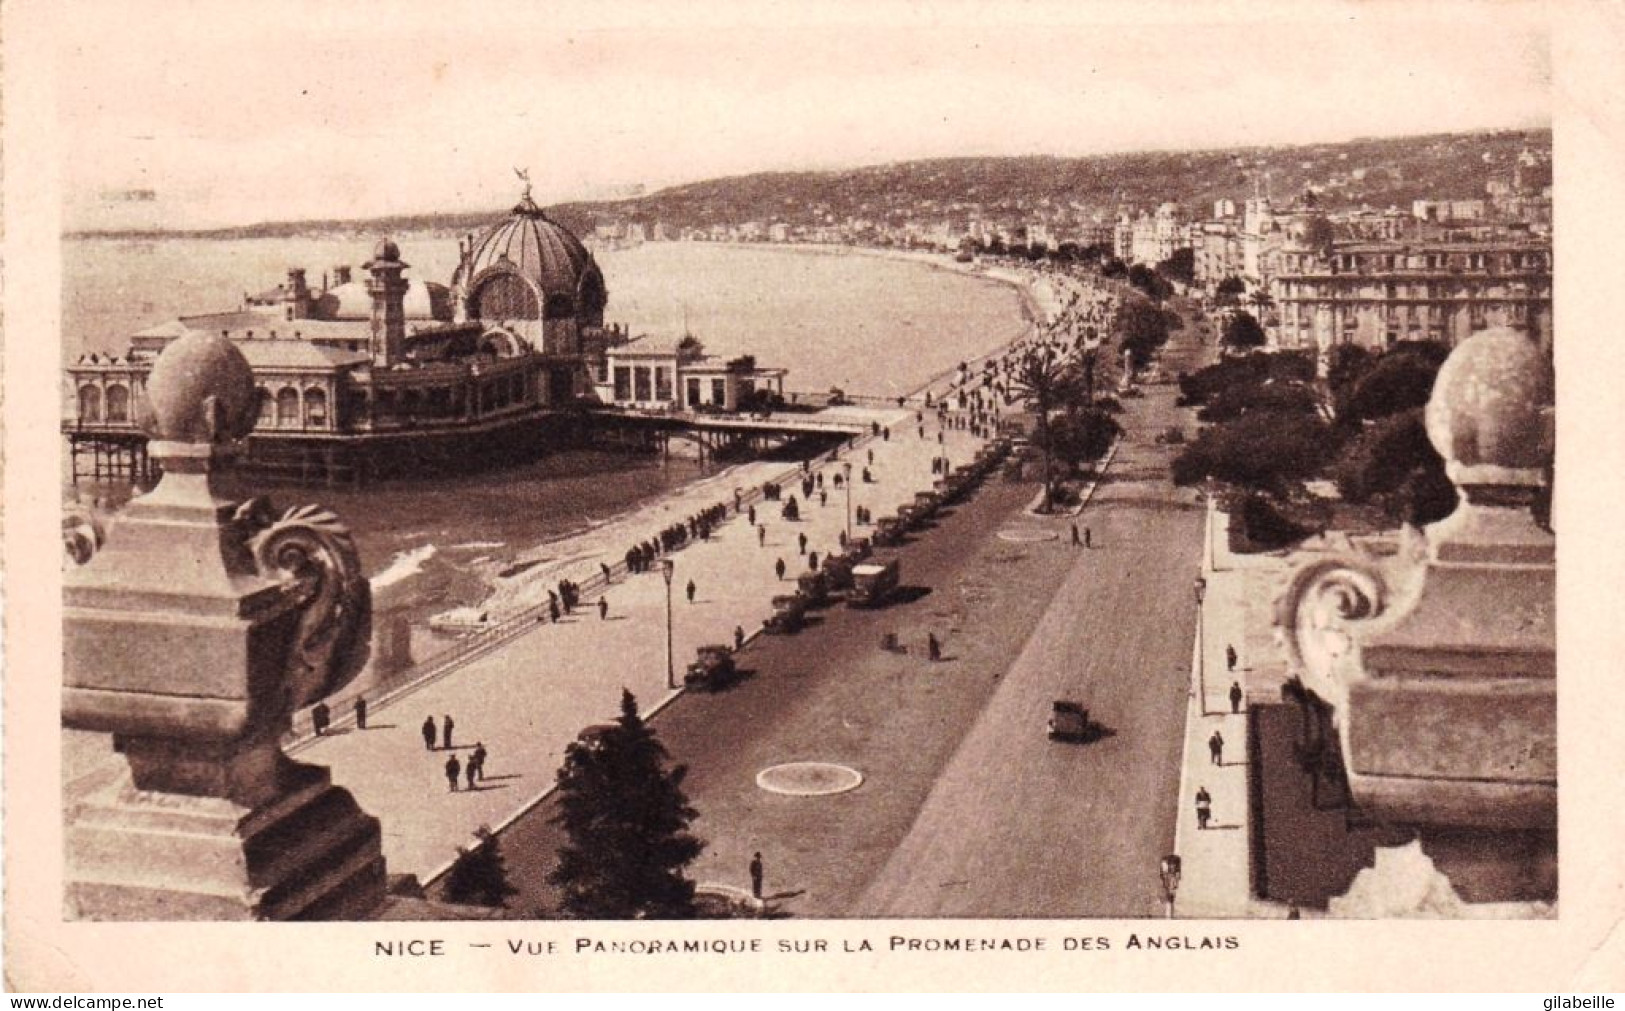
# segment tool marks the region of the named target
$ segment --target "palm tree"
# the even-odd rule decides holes
[[[1043,498],[1041,511],[1048,512],[1054,492],[1049,416],[1052,409],[1061,400],[1064,389],[1070,380],[1071,366],[1067,359],[1054,357],[1050,352],[1031,353],[1022,360],[1011,383],[1012,393],[1023,401],[1037,416],[1035,436],[1043,455]]]
[[[1248,301],[1257,311],[1255,315],[1262,320],[1266,310],[1274,306],[1274,298],[1265,290],[1261,288],[1256,290],[1249,296]]]

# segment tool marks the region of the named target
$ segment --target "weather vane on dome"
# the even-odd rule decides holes
[[[522,198],[527,201],[531,200],[532,184],[529,175],[528,168],[514,168],[516,174],[523,183],[524,187]]]

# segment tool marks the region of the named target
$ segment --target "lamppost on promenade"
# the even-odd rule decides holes
[[[1208,715],[1206,704],[1205,681],[1205,612],[1204,603],[1206,587],[1206,579],[1200,573],[1195,579],[1193,587],[1196,602],[1198,607],[1196,644],[1199,684],[1199,698],[1202,715]]]
[[[852,531],[851,520],[852,516],[851,505],[851,492],[852,464],[849,460],[842,463],[843,475],[843,482],[845,486],[845,498],[846,508],[845,527],[847,543],[851,543]]]
[[[661,571],[666,590],[666,685],[668,689],[676,688],[674,676],[671,589],[674,575],[675,563],[671,558],[662,558],[661,563]]]
[[[1165,918],[1172,919],[1174,914],[1174,904],[1182,873],[1182,859],[1177,855],[1168,855],[1162,858],[1159,869],[1164,903]]]

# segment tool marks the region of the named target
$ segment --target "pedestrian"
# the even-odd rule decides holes
[[[765,525],[758,527],[758,536],[759,546],[765,546]]]
[[[696,585],[692,579],[687,582],[686,591],[687,602],[691,605],[695,602]]]
[[[1238,660],[1238,655],[1232,644],[1227,644],[1225,653],[1228,671],[1232,672],[1235,670]]]
[[[319,702],[312,710],[312,720],[314,732],[318,736],[324,735],[330,723],[330,710],[325,702]]]
[[[1195,797],[1195,804],[1199,830],[1204,830],[1208,828],[1211,817],[1211,797],[1204,787],[1200,787]]]
[[[742,626],[735,625],[734,634],[734,647],[736,651],[742,648],[745,638],[745,633]]]
[[[358,696],[354,703],[354,714],[356,726],[358,730],[366,730],[367,708],[367,703],[364,696]]]
[[[774,568],[778,579],[782,581],[786,568],[785,561],[781,558],[776,559]]]
[[[763,896],[764,867],[761,852],[755,852],[749,866],[749,870],[752,886],[752,897],[760,902]]]
[[[597,604],[598,613],[601,621],[606,620],[609,608],[608,602],[606,597],[600,597]]]
[[[610,568],[606,563],[600,562],[601,573],[606,584],[608,584],[612,581]]]
[[[1233,682],[1229,692],[1229,699],[1233,714],[1239,713],[1241,703],[1243,699],[1243,692],[1238,682]]]
[[[1084,546],[1086,549],[1092,547],[1092,529],[1086,526],[1084,529]]]
[[[934,633],[928,633],[927,643],[929,660],[933,662],[940,661],[941,657],[941,650],[940,643]]]
[[[476,757],[471,756],[465,768],[467,788],[470,792],[476,789],[476,780],[479,770]]]
[[[444,769],[451,792],[456,792],[458,788],[459,777],[462,770],[461,764],[456,755],[452,754],[447,760]]]
[[[748,508],[747,515],[748,521],[750,525],[755,526],[756,522],[756,511],[753,504]]]
[[[1081,546],[1082,542],[1078,525],[1074,522],[1071,526],[1071,544],[1074,546]]]
[[[487,753],[482,742],[477,742],[470,759],[470,768],[477,773],[477,778],[481,781],[485,780],[484,769]]]
[[[442,747],[449,750],[453,747],[453,735],[454,723],[452,719],[449,715],[444,715],[442,725]]]
[[[820,505],[823,506],[827,505],[827,491],[821,490],[819,492]]]
[[[560,608],[557,600],[550,600],[549,605],[549,614],[552,623],[557,623],[560,618]]]
[[[1220,732],[1215,730],[1208,742],[1212,764],[1222,766],[1223,762],[1222,757],[1224,741]]]
[[[427,749],[431,751],[435,750],[436,734],[436,725],[432,715],[425,719],[421,729],[423,739]]]
[[[798,533],[798,545],[799,553],[806,554],[808,539],[804,532]]]

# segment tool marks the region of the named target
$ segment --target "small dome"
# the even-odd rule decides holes
[[[351,281],[331,288],[321,294],[318,301],[316,314],[318,318],[332,320],[368,320],[371,315],[371,296],[364,281]],[[408,280],[404,301],[405,317],[410,320],[438,320],[449,321],[452,317],[452,302],[449,289],[441,284],[413,278]]]
[[[399,248],[395,242],[387,237],[380,240],[374,248],[373,259],[379,261],[397,261],[401,258]]]

